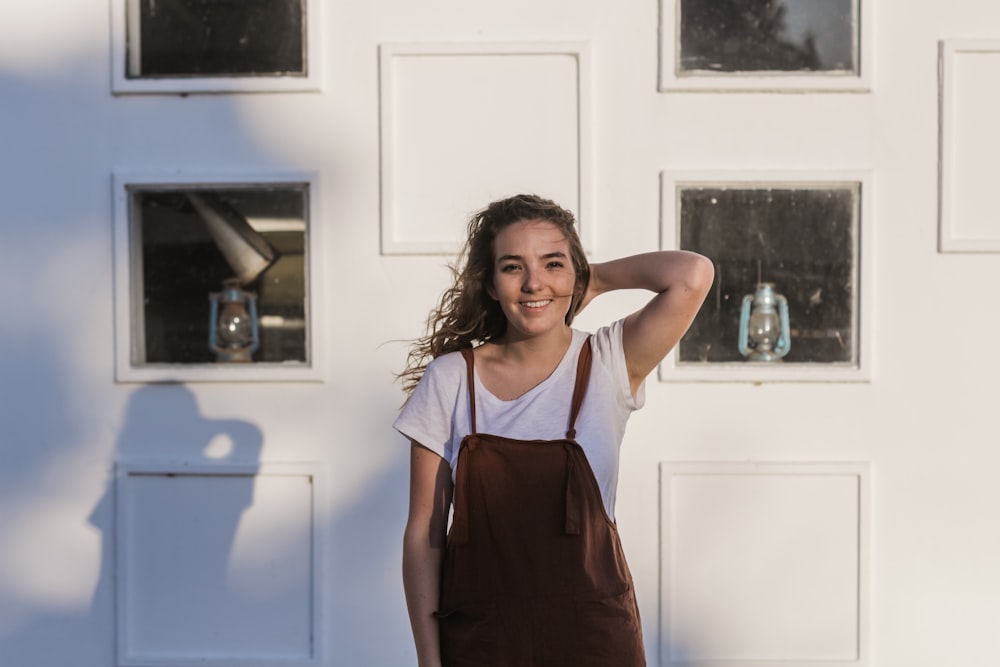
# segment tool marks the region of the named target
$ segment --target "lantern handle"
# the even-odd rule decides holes
[[[260,345],[259,334],[259,329],[257,307],[257,298],[255,293],[247,293],[248,311],[250,320],[251,336],[251,341],[250,352],[251,354],[257,351]],[[787,312],[786,317],[787,320]]]
[[[774,352],[780,357],[784,357],[790,350],[790,322],[787,299],[779,293],[776,297],[778,302],[780,323],[780,332],[778,340],[775,345]]]
[[[216,324],[218,321],[218,293],[211,293],[209,296],[210,305],[208,346],[211,351],[217,352],[217,328]]]
[[[749,356],[751,352],[749,348],[749,321],[753,296],[754,295],[748,294],[743,297],[741,306],[739,323],[738,338],[738,350],[741,355],[745,357]]]

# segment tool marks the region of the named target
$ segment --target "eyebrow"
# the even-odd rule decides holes
[[[504,261],[523,261],[523,256],[517,255],[509,254],[501,256],[496,259],[496,263]],[[541,259],[561,258],[566,260],[567,255],[559,250],[554,252],[548,253],[541,255]]]

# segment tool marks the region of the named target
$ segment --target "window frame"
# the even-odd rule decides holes
[[[682,75],[679,70],[680,34],[680,0],[659,0],[660,12],[659,92],[842,92],[867,93],[873,90],[873,0],[851,0],[857,25],[854,48],[857,69],[854,73],[828,72],[811,73],[768,71],[724,72],[699,71]]]
[[[322,295],[321,268],[317,259],[321,245],[318,196],[319,179],[317,172],[282,172],[266,171],[244,172],[149,172],[120,170],[113,173],[113,236],[115,351],[115,379],[116,383],[248,381],[324,381],[323,322],[325,301]],[[270,186],[284,184],[305,184],[308,195],[306,204],[305,263],[306,362],[256,362],[245,364],[229,364],[135,363],[135,358],[143,343],[143,335],[141,240],[133,231],[131,192],[138,188],[169,190]]]
[[[111,0],[111,86],[113,94],[148,94],[152,93],[177,94],[261,92],[318,92],[322,90],[323,52],[321,45],[322,31],[321,0],[304,0],[305,40],[305,75],[219,76],[128,77],[128,66],[130,42],[129,31],[137,28],[137,20],[129,14],[130,8],[136,5],[139,0]]]
[[[873,175],[869,170],[791,171],[664,170],[661,175],[661,249],[680,250],[680,189],[687,187],[698,188],[738,187],[743,189],[806,188],[829,188],[848,183],[859,187],[855,221],[856,245],[854,254],[856,282],[852,287],[852,332],[855,347],[852,362],[830,363],[802,362],[759,363],[749,362],[678,362],[678,346],[674,347],[659,366],[658,379],[662,382],[868,382],[872,381],[873,277]]]

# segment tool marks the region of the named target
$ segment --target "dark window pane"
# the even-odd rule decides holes
[[[144,340],[145,358],[133,360],[136,364],[159,363],[215,363],[215,354],[209,347],[210,294],[222,291],[223,282],[237,274],[187,194],[193,192],[237,213],[277,256],[257,278],[243,284],[243,290],[257,295],[260,346],[251,359],[258,362],[306,362],[306,232],[307,186],[292,184],[277,186],[231,187],[207,190],[155,189],[132,189],[133,228],[141,240],[141,269],[143,290],[141,295],[145,331],[136,334]]]
[[[156,77],[173,76],[194,77],[292,75],[306,75],[304,0],[138,0],[140,32],[138,40],[139,63],[132,63],[129,68],[132,77]]]
[[[814,72],[855,71],[858,26],[852,0],[680,0],[680,68],[682,72],[701,71],[740,72]]]
[[[679,346],[679,362],[736,362],[745,360],[738,349],[740,312],[744,295],[753,294],[760,282],[774,283],[775,290],[787,299],[790,324],[791,346],[784,362],[836,363],[853,362],[856,358],[853,330],[856,316],[857,244],[857,215],[860,193],[858,185],[846,185],[842,188],[808,189],[804,188],[686,187],[680,193],[680,248],[701,252],[716,262],[716,282],[700,313]]]

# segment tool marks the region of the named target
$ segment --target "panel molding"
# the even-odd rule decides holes
[[[442,43],[385,43],[380,45],[381,209],[381,250],[384,255],[455,255],[465,239],[459,237],[469,216],[475,210],[460,210],[454,215],[444,215],[449,223],[454,219],[455,239],[427,238],[405,238],[403,216],[414,216],[413,209],[400,202],[403,191],[398,174],[405,139],[398,128],[398,119],[406,117],[399,109],[401,95],[396,88],[404,82],[396,67],[407,61],[427,65],[480,57],[570,57],[576,65],[572,80],[559,82],[575,89],[575,104],[572,120],[577,126],[572,140],[576,154],[573,173],[560,175],[567,182],[572,182],[573,201],[562,199],[555,193],[538,190],[545,184],[533,185],[521,190],[553,198],[561,205],[575,212],[581,240],[588,250],[592,248],[591,192],[591,154],[590,65],[589,44],[585,42],[542,41],[538,42]],[[440,183],[421,188],[419,204],[443,200],[451,204],[466,198]],[[539,156],[530,154],[530,147],[548,137],[544,134],[539,138],[526,138],[523,158],[529,164]],[[453,168],[456,175],[465,174],[469,166],[446,160],[438,160]],[[489,191],[491,174],[483,174],[484,183],[480,190]],[[463,156],[475,154],[475,146],[462,145]],[[488,194],[493,199],[514,194],[507,190]],[[475,134],[465,138],[470,141],[479,137],[489,137],[478,127]],[[485,206],[490,200],[485,198],[470,204],[476,208]],[[418,220],[407,227],[426,226],[427,220]],[[449,182],[448,177],[437,177],[438,181]],[[480,114],[487,118],[486,109]]]
[[[943,253],[956,252],[1000,252],[1000,224],[996,224],[997,210],[995,202],[996,157],[1000,144],[1000,134],[996,128],[996,113],[1000,107],[994,98],[996,76],[1000,76],[1000,39],[952,39],[939,42],[939,123],[939,251]],[[962,77],[974,74],[970,69],[977,57],[995,59],[991,78],[975,82],[989,99],[964,100],[963,96],[976,91],[962,85]],[[991,234],[962,232],[962,223],[970,213],[976,212],[992,226]],[[974,135],[976,140],[960,142],[961,135]],[[982,174],[980,179],[970,178],[970,174]]]
[[[115,485],[116,633],[117,664],[121,667],[145,667],[207,665],[214,667],[237,667],[251,663],[260,667],[276,667],[294,665],[314,666],[322,663],[321,639],[324,635],[322,617],[322,572],[321,545],[323,541],[319,521],[319,508],[323,507],[323,480],[320,464],[313,462],[282,463],[278,462],[240,463],[169,462],[149,460],[116,463]],[[249,478],[254,485],[262,478],[303,477],[309,485],[310,515],[308,519],[310,551],[306,556],[309,562],[309,607],[310,627],[302,629],[309,646],[300,654],[253,654],[216,651],[195,652],[181,648],[169,653],[145,649],[133,637],[133,626],[137,625],[133,605],[132,569],[135,561],[132,528],[137,510],[133,501],[137,481],[152,477],[175,478]],[[226,574],[230,576],[233,565],[231,555]]]
[[[865,462],[720,462],[664,461],[660,462],[660,622],[659,629],[660,663],[663,667],[831,667],[869,664],[870,584],[870,528],[871,524],[870,465]],[[708,610],[742,604],[746,616],[759,627],[771,620],[757,618],[763,611],[754,606],[752,611],[746,611],[745,597],[752,594],[732,582],[743,581],[751,591],[758,583],[752,573],[739,580],[741,565],[753,562],[754,554],[712,552],[689,554],[686,563],[698,562],[697,571],[677,572],[676,550],[685,548],[683,544],[675,544],[680,524],[676,514],[685,510],[675,498],[684,482],[735,483],[728,501],[739,500],[739,483],[756,484],[755,491],[772,491],[743,497],[747,502],[726,504],[727,497],[693,493],[690,498],[700,502],[694,512],[688,511],[685,535],[716,546],[728,536],[719,539],[712,529],[738,516],[747,504],[759,503],[757,510],[773,507],[777,499],[803,500],[789,511],[799,513],[796,522],[808,521],[812,533],[830,529],[830,535],[848,535],[856,549],[837,576],[855,579],[845,596],[857,593],[850,612],[844,612],[844,600],[840,600],[840,619],[832,609],[796,605],[781,594],[796,594],[791,589],[774,591],[779,601],[771,605],[773,613],[785,612],[783,623],[806,623],[813,631],[827,623],[839,628],[841,644],[845,634],[852,634],[849,648],[840,644],[835,656],[781,655],[724,656],[755,644],[785,644],[788,653],[814,650],[813,645],[795,646],[798,639],[776,631],[774,637],[759,638],[750,627],[723,627],[727,621],[719,618],[710,628],[699,627],[700,637],[675,636],[674,625],[691,630],[691,619],[673,618],[677,592],[674,587],[679,578],[689,588],[687,601],[705,586],[718,586],[718,580],[728,581],[732,598],[724,601],[713,595],[705,604]],[[781,540],[773,540],[775,549],[800,549],[794,572],[781,569],[779,576],[792,587],[796,579],[811,576],[819,591],[824,586],[817,576],[822,567],[809,571],[809,545],[803,545],[797,525],[789,525]],[[808,507],[808,493],[795,493],[812,485],[813,501],[825,495],[827,504],[835,505],[847,489],[852,498],[842,507]],[[816,509],[821,521],[833,514],[839,533],[812,519]],[[825,564],[826,549],[813,564]],[[734,537],[736,543],[748,538],[747,534]],[[783,619],[776,619],[771,627],[779,627]],[[758,495],[774,496],[761,501]]]

